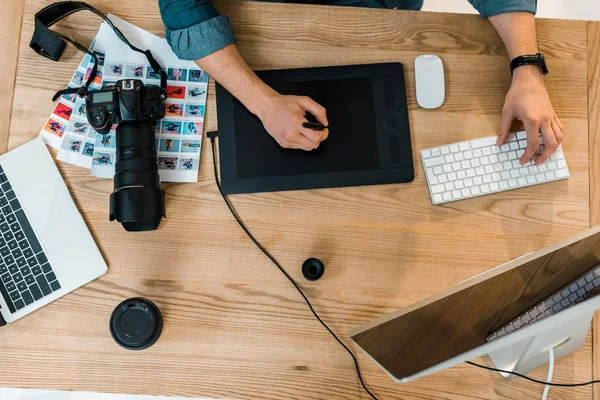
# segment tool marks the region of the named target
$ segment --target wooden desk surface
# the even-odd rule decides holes
[[[125,233],[118,223],[108,223],[108,200],[113,181],[88,177],[90,171],[59,162],[59,167],[110,268],[107,275],[0,331],[0,385],[5,386],[161,395],[256,399],[364,399],[350,358],[314,319],[293,288],[243,234],[220,199],[213,179],[209,141],[204,142],[198,184],[165,184],[168,218],[156,233]],[[416,160],[416,179],[412,184],[234,196],[231,200],[250,229],[301,284],[326,322],[349,343],[346,334],[351,328],[447,288],[475,274],[584,230],[591,225],[590,189],[589,146],[599,149],[588,133],[588,81],[592,92],[599,82],[588,75],[586,22],[538,20],[539,43],[553,71],[546,80],[554,107],[567,129],[564,147],[573,177],[569,180],[438,207],[432,207],[420,163]],[[486,20],[474,16],[258,3],[217,2],[219,10],[231,16],[240,50],[252,67],[258,69],[398,61],[406,66],[408,95],[415,160],[419,149],[494,134],[510,79],[507,72],[508,57],[496,32]],[[68,82],[82,55],[70,45],[58,64],[38,56],[27,47],[33,30],[33,14],[51,1],[26,0],[8,148],[13,148],[35,137],[52,109],[51,95]],[[539,398],[543,387],[521,380],[511,381],[464,364],[405,385],[396,385],[362,353],[357,352],[367,384],[381,399]],[[162,311],[166,325],[156,346],[141,352],[124,351],[113,342],[107,329],[110,314],[119,301],[131,296],[145,296],[155,301]],[[439,111],[426,111],[417,107],[414,90],[413,61],[419,53],[438,53],[446,63],[447,101]],[[89,2],[159,35],[163,29],[155,0],[107,0]],[[554,381],[583,382],[592,378],[591,334],[583,350],[557,362]],[[84,14],[72,16],[61,25],[61,30],[87,45],[97,30],[99,19]],[[306,257],[320,257],[328,269],[322,280],[311,284],[301,278],[300,265]],[[551,398],[591,398],[592,387],[551,389]],[[206,128],[216,128],[214,87],[210,84]],[[545,369],[531,375],[544,380]]]

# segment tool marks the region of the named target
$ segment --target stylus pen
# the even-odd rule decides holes
[[[328,128],[328,127],[318,122],[303,122],[302,125],[302,127],[308,129],[321,131]]]

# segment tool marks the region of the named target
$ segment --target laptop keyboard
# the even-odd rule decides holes
[[[21,206],[4,171],[0,165],[0,291],[11,313],[15,312],[62,288],[61,287]]]
[[[600,263],[594,267],[594,268],[554,294],[541,303],[527,311],[508,324],[492,334],[487,339],[488,342],[492,341],[512,332],[557,313],[563,310],[573,306],[586,299],[586,295],[600,286]]]

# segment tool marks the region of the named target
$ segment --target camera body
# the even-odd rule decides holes
[[[149,122],[154,124],[165,116],[165,98],[158,86],[145,86],[141,80],[134,79],[118,80],[115,87],[106,88],[101,90],[88,92],[86,99],[86,112],[89,123],[99,134],[105,134],[109,132],[113,124],[118,124],[122,122]]]
[[[158,229],[161,218],[165,216],[165,193],[160,187],[160,179],[158,172],[155,133],[154,125],[165,116],[165,106],[166,92],[157,86],[145,86],[141,80],[133,79],[119,80],[115,87],[88,92],[86,96],[86,112],[89,123],[99,134],[107,135],[114,124],[118,125],[116,131],[116,140],[114,190],[110,197],[110,220],[118,220],[127,231],[144,231]]]

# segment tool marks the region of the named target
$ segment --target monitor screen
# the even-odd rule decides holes
[[[315,150],[309,152],[281,148],[275,140],[267,134],[260,120],[248,111],[242,104],[235,100],[234,109],[237,163],[237,176],[243,178],[325,173],[377,169],[379,165],[378,149],[372,89],[372,80],[367,78],[310,81],[266,82],[281,94],[308,96],[326,108],[329,125],[329,137]]]
[[[355,334],[352,338],[384,368],[398,379],[408,377],[487,343],[487,337],[516,318],[568,286],[588,272],[600,262],[600,233],[594,233],[559,249],[507,270],[473,285],[391,319]]]

